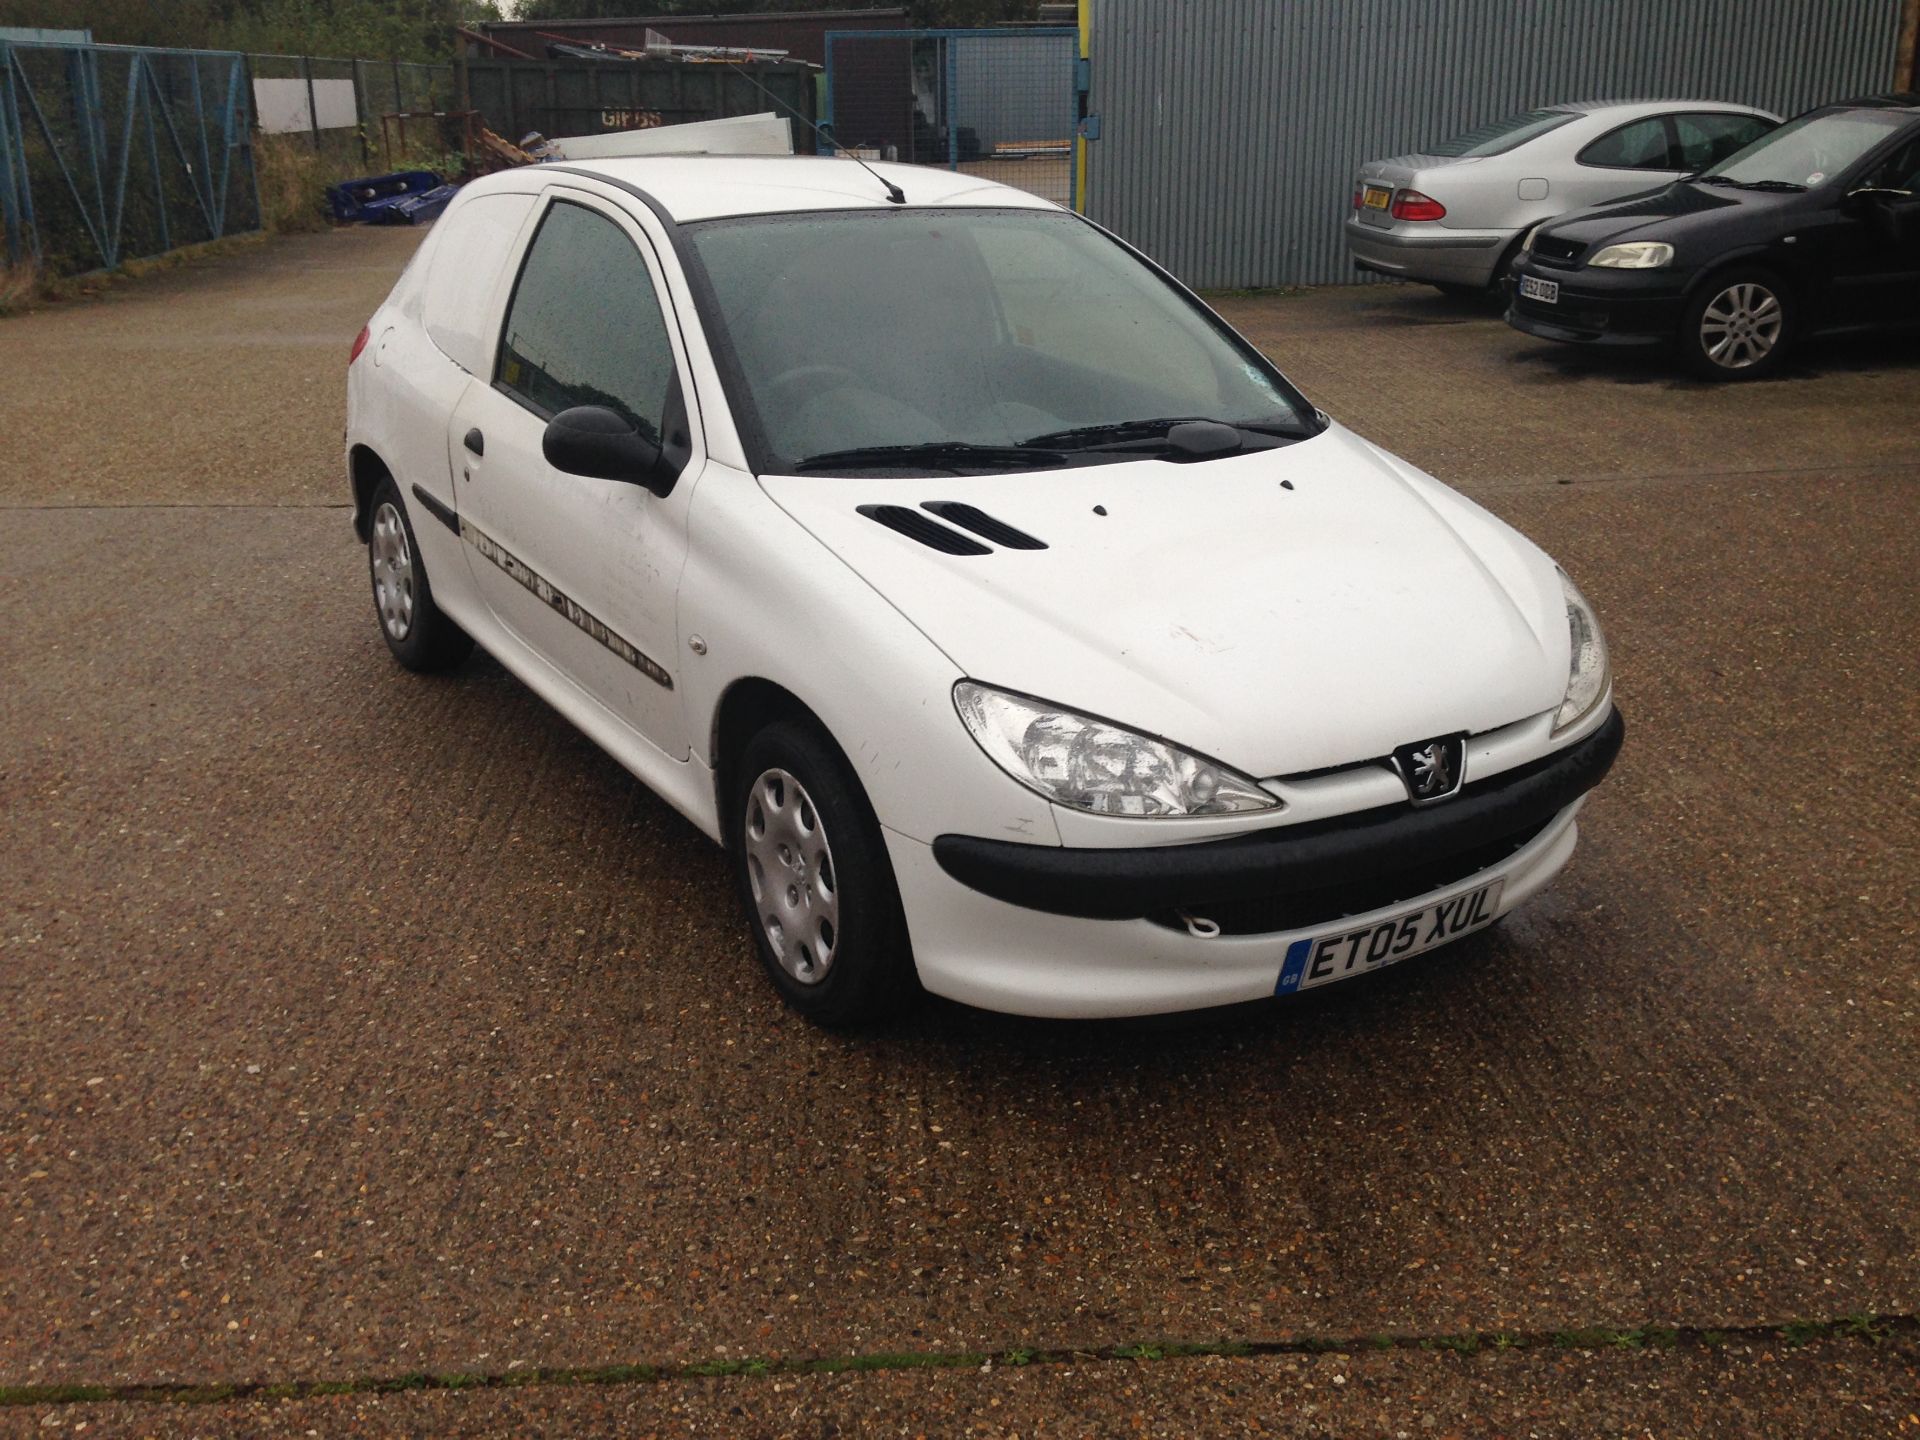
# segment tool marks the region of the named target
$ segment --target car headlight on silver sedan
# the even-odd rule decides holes
[[[1564,698],[1554,717],[1553,729],[1556,734],[1564,731],[1588,716],[1610,691],[1610,664],[1604,636],[1593,610],[1569,577],[1562,571],[1560,577],[1564,593],[1570,637],[1569,678]]]
[[[978,744],[997,765],[1016,780],[1058,804],[1102,814],[1144,817],[1211,815],[1277,808],[1282,802],[1245,776],[1156,738],[1028,696],[962,681],[952,691],[957,711]]]
[[[1606,268],[1635,269],[1651,269],[1664,267],[1671,262],[1674,253],[1672,245],[1662,242],[1627,242],[1604,247],[1587,261],[1588,266]]]

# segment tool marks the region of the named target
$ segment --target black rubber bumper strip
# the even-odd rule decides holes
[[[413,495],[431,515],[456,534],[460,533],[460,524],[455,511],[422,488],[417,482],[411,486]]]
[[[1598,731],[1561,752],[1468,786],[1452,802],[1420,809],[1397,805],[1226,840],[1175,846],[1097,849],[1040,846],[950,834],[937,837],[932,847],[938,864],[955,880],[985,895],[1029,909],[1084,918],[1131,919],[1212,902],[1243,900],[1386,876],[1540,826],[1603,780],[1618,753],[1626,730],[1617,708]]]

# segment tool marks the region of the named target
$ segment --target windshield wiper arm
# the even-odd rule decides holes
[[[1136,438],[1157,438],[1176,425],[1206,418],[1197,416],[1178,416],[1153,419],[1132,420],[1076,427],[1046,433],[1018,442],[1022,448],[1037,447],[1077,446],[1083,443]]]
[[[859,447],[821,453],[799,460],[793,467],[795,473],[844,468],[894,467],[909,468],[920,463],[943,469],[954,468],[1011,469],[1038,468],[1063,463],[1065,456],[1043,448],[990,446],[953,441]]]
[[[1706,185],[1725,186],[1737,186],[1741,183],[1719,173],[1713,175],[1696,175],[1688,178],[1695,183]]]
[[[1120,442],[1161,440],[1174,426],[1196,422],[1223,425],[1235,430],[1296,439],[1308,438],[1311,432],[1297,425],[1277,423],[1215,421],[1209,417],[1184,416],[1176,417],[1123,421],[1061,430],[1040,435],[1020,442],[1021,447],[1058,447],[1072,449],[1093,449]]]
[[[1804,192],[1809,188],[1805,184],[1775,179],[1763,179],[1749,182],[1734,182],[1743,188],[1758,191],[1781,192]]]

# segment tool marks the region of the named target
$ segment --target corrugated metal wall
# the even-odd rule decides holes
[[[1090,110],[1101,117],[1102,137],[1090,144],[1087,212],[1199,287],[1261,286],[1356,281],[1340,234],[1356,166],[1530,106],[1567,100],[1674,96],[1747,102],[1787,114],[1840,97],[1891,88],[1903,0],[1093,0]]]

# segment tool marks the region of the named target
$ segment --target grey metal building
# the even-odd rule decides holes
[[[1233,287],[1355,281],[1340,234],[1356,165],[1365,159],[1396,154],[1514,111],[1560,100],[1678,96],[1749,102],[1786,115],[1841,96],[1893,89],[1903,24],[1913,0],[1092,0],[1090,112],[1099,115],[1100,137],[1088,144],[1087,212],[1199,287]]]

